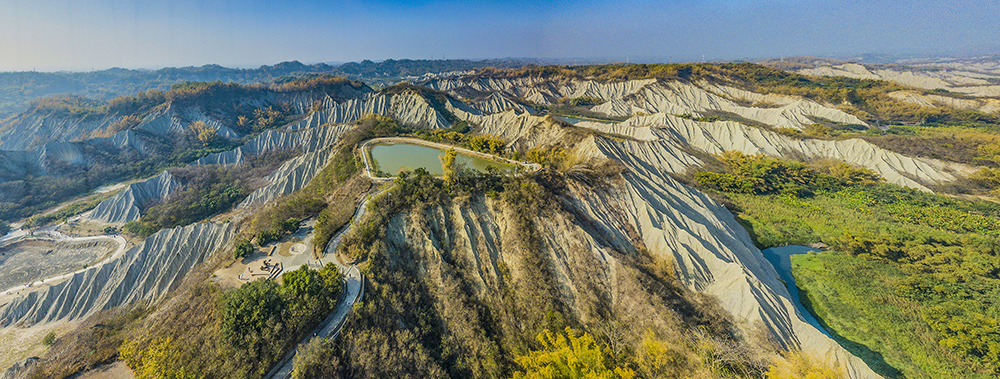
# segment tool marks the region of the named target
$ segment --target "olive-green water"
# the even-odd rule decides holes
[[[403,171],[411,171],[417,168],[423,168],[433,175],[443,175],[443,168],[439,158],[445,154],[444,150],[409,144],[396,144],[392,145],[377,145],[372,148],[371,155],[380,170],[386,173],[393,175]],[[512,166],[475,157],[464,155],[459,153],[456,159],[457,164],[463,164],[465,168],[480,171],[485,171],[486,167],[492,166],[502,170],[511,170]]]

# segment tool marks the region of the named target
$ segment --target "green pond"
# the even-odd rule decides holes
[[[409,144],[395,144],[393,145],[376,145],[371,150],[371,156],[381,171],[394,175],[404,171],[412,171],[418,168],[423,168],[433,175],[443,175],[443,168],[439,158],[445,154],[445,150]],[[459,153],[456,159],[457,164],[464,164],[464,168],[485,171],[486,167],[492,166],[505,171],[511,170],[513,166],[466,155]]]
[[[576,117],[561,115],[556,115],[556,117],[573,125],[575,125],[581,122],[592,122],[607,123],[611,123],[611,121],[600,120],[594,119],[585,119]]]

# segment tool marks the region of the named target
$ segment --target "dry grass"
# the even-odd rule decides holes
[[[42,339],[49,333],[55,333],[57,337],[61,337],[76,327],[77,322],[57,321],[33,326],[29,328],[10,327],[0,328],[0,346],[5,347],[0,350],[0,369],[4,369],[23,359],[34,356],[40,356],[49,350],[49,347],[42,344]]]

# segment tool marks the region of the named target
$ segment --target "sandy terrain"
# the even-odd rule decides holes
[[[76,322],[57,321],[53,322],[40,324],[27,328],[20,328],[14,327],[0,328],[0,344],[3,348],[0,351],[0,370],[6,369],[15,363],[31,356],[40,356],[49,348],[40,342],[48,333],[53,332],[59,337],[76,327]]]
[[[115,251],[118,246],[113,242],[104,240],[85,242],[62,242],[35,239],[22,241],[0,248],[0,289],[7,289],[22,284],[46,278],[85,267],[93,264]]]
[[[113,363],[98,367],[82,373],[78,376],[75,377],[78,379],[118,379],[135,378],[134,373],[130,370],[126,364],[120,361],[118,361]]]

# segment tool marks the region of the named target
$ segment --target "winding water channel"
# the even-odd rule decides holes
[[[792,270],[790,259],[792,255],[804,254],[812,252],[820,251],[806,246],[794,245],[775,247],[762,250],[763,255],[772,265],[778,273],[780,278],[784,281],[795,306],[806,322],[813,326],[828,336],[831,336],[821,325],[818,321],[801,302],[799,296],[799,291],[796,285]]]

